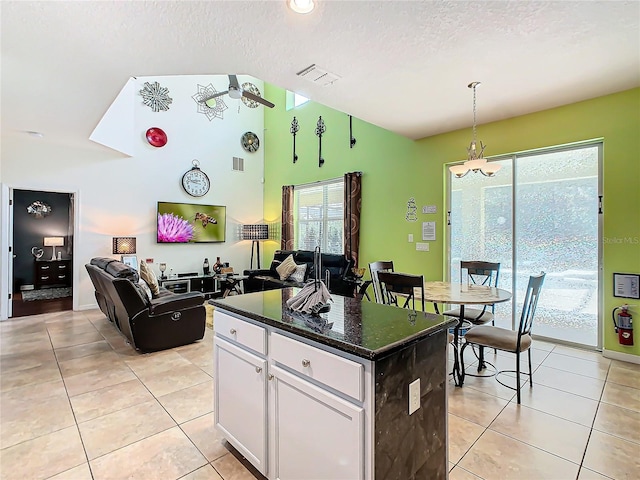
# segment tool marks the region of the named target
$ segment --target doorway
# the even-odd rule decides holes
[[[12,318],[73,309],[73,252],[74,230],[74,193],[65,193],[15,189],[10,192],[12,198],[11,207],[12,235],[10,240],[12,249],[12,266],[10,270],[11,290],[11,310],[9,314]]]
[[[537,309],[534,332],[538,336],[560,342],[598,349],[602,346],[600,318],[600,289],[601,281],[599,196],[601,191],[602,142],[597,142],[514,155],[494,160],[503,166],[493,178],[472,173],[462,178],[450,178],[450,279],[460,282],[460,260],[484,260],[501,263],[499,286],[513,292],[512,304],[496,304],[496,325],[513,329],[519,319],[529,276],[544,271],[547,275]]]

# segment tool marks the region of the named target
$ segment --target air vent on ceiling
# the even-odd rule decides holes
[[[233,157],[233,170],[236,171],[244,171],[244,159],[239,157]]]
[[[327,86],[332,84],[336,81],[342,77],[330,72],[314,64],[313,64],[308,67],[297,73],[297,75],[310,81],[313,83],[323,86]]]

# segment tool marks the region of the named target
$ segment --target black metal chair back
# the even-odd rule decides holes
[[[492,287],[497,287],[498,283],[500,267],[500,263],[481,261],[461,261],[461,281],[464,282],[464,272],[466,272],[469,282],[475,285],[480,285]],[[492,314],[495,314],[495,304],[484,305],[477,317],[481,318],[488,308],[490,309]]]
[[[518,334],[518,350],[520,345],[520,340],[523,335],[530,335],[532,329],[534,317],[536,310],[541,288],[546,274],[542,272],[538,275],[530,276],[528,286],[527,288],[520,320]]]
[[[384,303],[381,295],[380,284],[378,278],[378,272],[394,272],[394,268],[393,261],[376,261],[378,262],[369,263],[369,267],[371,278],[372,283],[374,291],[374,296],[376,303]]]
[[[415,289],[420,289],[420,294],[421,310],[425,312],[424,291],[424,279],[422,275],[419,276],[401,273],[387,272],[381,271],[377,273],[381,289],[382,303],[392,305],[399,306],[398,301],[398,297],[405,300],[401,308],[408,308],[410,303],[413,310],[416,310],[415,305],[416,296]]]

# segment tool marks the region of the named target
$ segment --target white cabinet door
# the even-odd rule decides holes
[[[267,443],[266,375],[267,361],[225,341],[216,336],[214,343],[215,370],[214,377],[214,414],[216,426],[221,430],[226,438],[263,474],[267,473],[266,459]]]
[[[275,386],[274,390],[275,412],[275,477],[279,480],[355,480],[362,479],[364,475],[364,409],[359,407],[291,374],[276,366],[272,366],[270,371],[274,376]]]

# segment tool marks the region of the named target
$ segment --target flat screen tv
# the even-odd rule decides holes
[[[158,202],[157,211],[157,243],[200,243],[225,242],[226,220],[226,207],[222,206],[191,204],[184,203]]]

